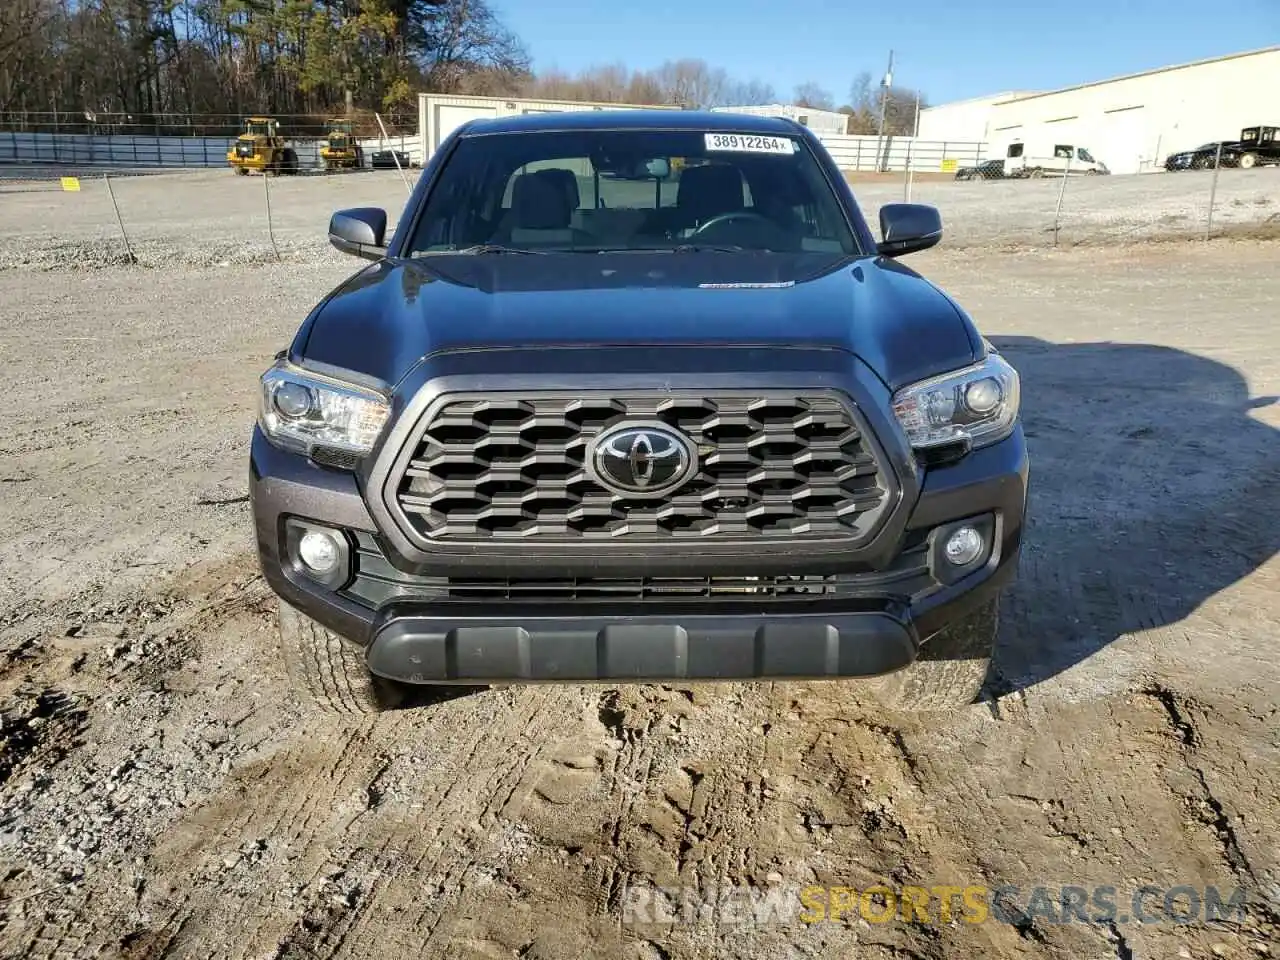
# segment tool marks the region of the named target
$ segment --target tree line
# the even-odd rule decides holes
[[[233,124],[247,114],[299,117],[370,113],[413,116],[418,91],[702,107],[790,102],[816,109],[838,109],[847,115],[847,133],[877,133],[883,93],[864,72],[852,83],[847,100],[837,108],[834,95],[813,83],[802,84],[789,96],[781,96],[766,82],[736,78],[698,58],[674,59],[648,70],[633,70],[621,64],[597,66],[572,75],[555,69],[534,72],[530,52],[484,0],[0,0],[0,122],[21,114],[44,126],[57,114],[63,125],[126,118],[129,125],[170,126],[180,117],[221,116]],[[893,87],[884,98],[885,131],[896,136],[913,132],[917,92]]]

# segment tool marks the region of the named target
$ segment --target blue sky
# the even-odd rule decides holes
[[[592,0],[492,0],[494,11],[525,41],[537,69],[556,67],[570,71],[597,64],[623,62],[632,68],[650,68],[669,58],[698,57],[727,70],[735,78],[767,81],[786,100],[799,82],[816,81],[844,103],[853,77],[866,69],[879,81],[891,47],[895,52],[894,83],[923,90],[932,104],[1013,89],[1050,89],[1188,61],[1280,44],[1280,2],[1273,0],[1105,0],[1095,3],[1014,2],[1007,0],[916,0],[912,3],[734,0],[645,0],[623,3]]]

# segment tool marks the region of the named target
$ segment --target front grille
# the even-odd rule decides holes
[[[872,528],[889,502],[889,484],[851,410],[833,396],[756,393],[696,396],[451,396],[409,440],[410,452],[391,481],[395,511],[419,538],[431,542],[495,542],[537,538],[540,542],[764,540],[859,538]],[[589,442],[602,431],[628,421],[657,421],[683,432],[698,447],[698,463],[688,482],[660,500],[642,499],[611,491],[588,474],[586,456]]]
[[[405,573],[390,563],[372,535],[362,532],[356,533],[355,576],[343,592],[346,597],[374,610],[386,604],[452,600],[473,601],[634,601],[686,603],[699,601],[734,600],[766,605],[796,601],[895,597],[910,601],[937,586],[929,571],[927,531],[909,534],[900,553],[888,568],[834,574],[680,577],[584,577],[576,578],[530,577],[483,578],[421,576]]]

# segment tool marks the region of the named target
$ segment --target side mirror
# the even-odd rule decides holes
[[[881,207],[879,213],[882,239],[877,246],[878,253],[887,257],[896,257],[934,247],[941,239],[943,229],[939,211],[931,205],[904,203],[890,203]]]
[[[386,212],[380,208],[350,208],[335,212],[331,217],[328,230],[329,241],[337,250],[370,260],[379,260],[386,254],[385,237],[387,218]]]

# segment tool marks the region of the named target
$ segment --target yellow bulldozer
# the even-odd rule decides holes
[[[326,138],[319,152],[325,170],[358,169],[364,167],[364,152],[354,135],[354,123],[350,120],[337,118],[328,120]]]
[[[251,117],[245,121],[245,129],[233,143],[226,156],[229,164],[233,167],[238,175],[247,175],[251,170],[263,173],[297,173],[299,166],[296,151],[287,146],[284,137],[280,135],[278,122],[275,118]]]

